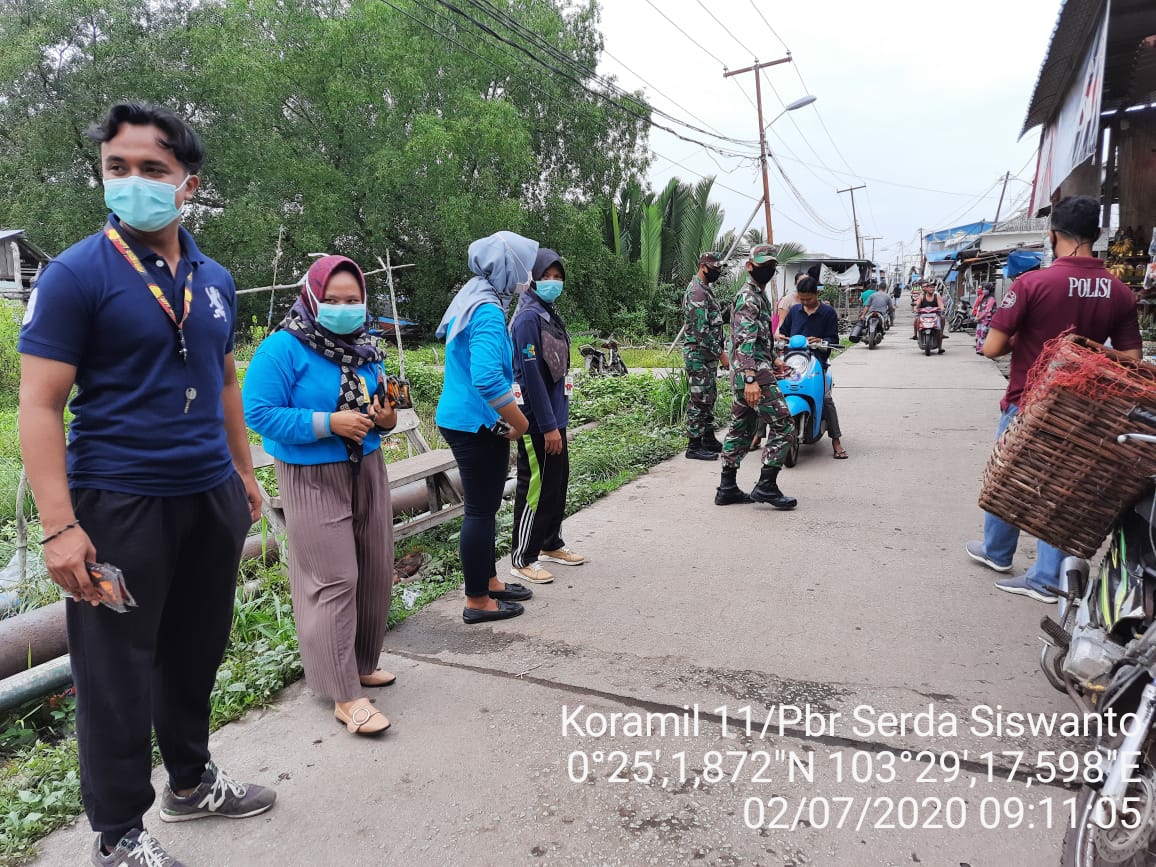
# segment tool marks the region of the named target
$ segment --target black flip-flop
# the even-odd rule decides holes
[[[849,454],[844,450],[833,452],[833,458],[837,460],[849,459]]]
[[[489,590],[489,597],[500,601],[517,602],[527,601],[533,597],[533,592],[519,583],[504,583],[504,590]]]
[[[522,604],[498,600],[498,609],[494,610],[463,608],[463,621],[467,624],[474,624],[506,619],[518,616],[525,612]]]

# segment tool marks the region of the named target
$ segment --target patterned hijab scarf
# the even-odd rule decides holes
[[[287,331],[315,352],[339,365],[341,372],[340,392],[336,399],[336,411],[351,410],[366,412],[369,402],[365,394],[357,368],[365,364],[379,362],[384,358],[375,338],[370,335],[364,325],[348,335],[334,334],[317,323],[316,316],[319,303],[324,301],[326,287],[333,273],[339,270],[348,271],[356,277],[360,286],[362,299],[366,297],[365,280],[360,268],[352,260],[342,256],[330,255],[316,260],[308,271],[298,299],[278,327]],[[361,443],[342,437],[352,470],[358,474],[363,453]]]

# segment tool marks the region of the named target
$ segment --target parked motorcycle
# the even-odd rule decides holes
[[[790,450],[785,460],[786,467],[796,466],[801,444],[813,444],[821,439],[827,428],[823,416],[823,401],[827,390],[833,386],[833,380],[829,372],[824,371],[815,350],[838,350],[838,346],[831,346],[817,339],[810,341],[802,335],[795,335],[786,342],[777,341],[776,346],[782,353],[782,361],[786,369],[779,375],[778,384],[793,418],[794,436]]]
[[[1099,867],[1103,865],[1151,865],[1156,861],[1156,738],[1151,737],[1156,711],[1156,500],[1150,492],[1128,509],[1110,532],[1110,545],[1094,577],[1086,559],[1066,557],[1060,569],[1060,586],[1047,588],[1059,595],[1058,622],[1045,615],[1040,624],[1045,636],[1040,666],[1052,686],[1070,695],[1082,713],[1116,720],[1115,725],[1104,724],[1095,748],[1102,760],[1098,777],[1083,784],[1076,805],[1076,823],[1066,831],[1061,864],[1071,867]],[[1136,407],[1128,417],[1156,430],[1156,414]],[[1156,444],[1156,436],[1131,432],[1117,438],[1121,444],[1130,439]]]
[[[944,352],[942,345],[942,329],[938,311],[932,308],[917,311],[918,323],[918,346],[926,355],[930,355],[933,349],[940,354]]]
[[[977,323],[972,315],[975,300],[973,296],[965,295],[956,304],[949,321],[949,328],[951,332],[974,331]]]
[[[864,323],[864,332],[863,341],[867,346],[869,350],[873,350],[882,340],[889,324],[883,314],[877,311],[872,311],[867,314]]]
[[[591,344],[586,344],[580,347],[579,352],[583,356],[585,372],[591,376],[626,376],[628,371],[618,352],[619,344],[611,337],[602,343],[602,350]]]

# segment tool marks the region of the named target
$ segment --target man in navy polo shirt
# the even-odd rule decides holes
[[[180,222],[180,209],[196,192],[204,153],[197,135],[167,109],[123,102],[88,134],[99,145],[106,203],[112,212],[103,230],[75,244],[46,266],[32,293],[18,344],[21,360],[19,427],[24,460],[43,526],[43,556],[52,579],[75,600],[66,613],[76,699],[82,798],[96,838],[91,858],[93,865],[176,865],[143,826],[143,815],[152,803],[150,734],[153,729],[170,779],[162,795],[161,820],[177,821],[211,815],[240,818],[270,809],[276,793],[232,780],[209,759],[209,695],[228,639],[242,543],[260,512],[260,493],[253,474],[233,356],[235,286],[226,269],[203,255]],[[103,562],[119,567],[137,606],[122,614],[101,605],[84,563]],[[73,387],[72,422],[66,448],[62,419],[65,404]]]
[[[779,336],[789,338],[798,335],[821,341],[829,346],[838,346],[840,342],[838,317],[833,307],[819,300],[817,282],[812,276],[805,276],[799,280],[796,288],[800,301],[790,309],[779,328]],[[849,457],[841,443],[841,430],[837,412],[830,389],[824,395],[823,413],[833,448],[833,457],[840,460]],[[829,362],[830,349],[815,349],[814,354],[826,372]]]

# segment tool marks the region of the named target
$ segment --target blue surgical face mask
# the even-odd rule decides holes
[[[554,303],[563,291],[563,281],[559,280],[538,280],[535,286],[535,292],[541,300],[547,303]]]
[[[357,304],[341,304],[319,303],[316,318],[318,324],[335,334],[343,335],[352,333],[365,323],[366,315],[366,307],[365,303]]]
[[[176,194],[187,182],[190,176],[186,175],[185,180],[178,186],[137,176],[104,179],[104,196],[106,206],[115,213],[122,222],[138,230],[148,232],[158,231],[168,225],[181,215],[174,201]]]

